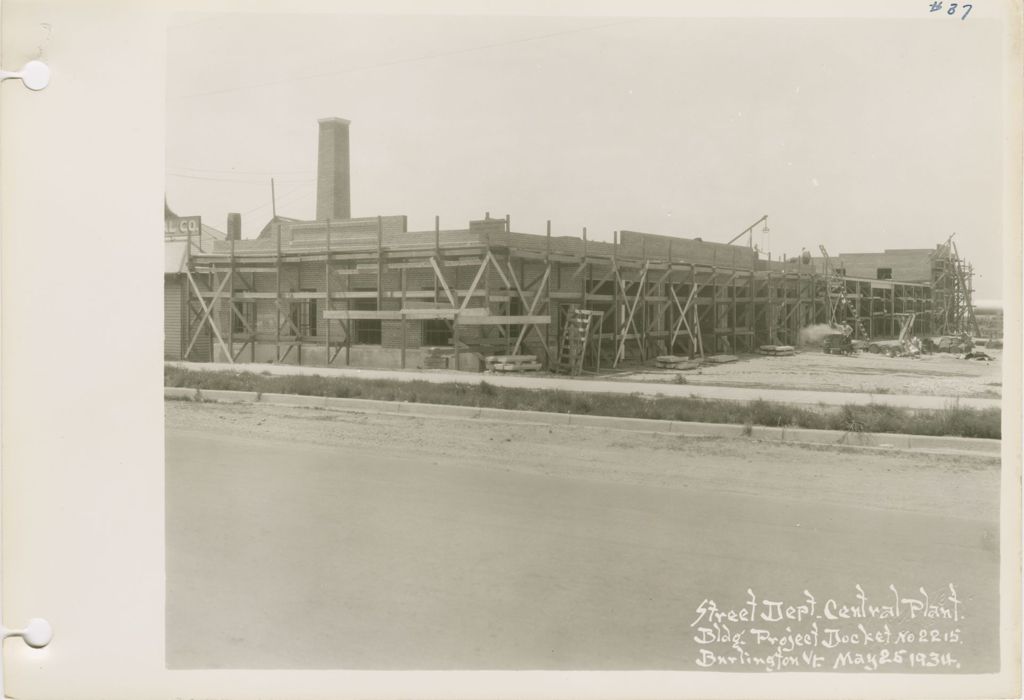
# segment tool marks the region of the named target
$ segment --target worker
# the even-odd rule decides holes
[[[845,323],[842,327],[843,334],[847,337],[851,336],[853,332],[853,328],[849,325]]]
[[[909,356],[915,359],[920,359],[921,353],[921,341],[917,336],[913,336],[910,341],[909,350]]]

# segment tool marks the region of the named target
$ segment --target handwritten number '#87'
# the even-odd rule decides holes
[[[930,3],[930,12],[935,12],[941,10],[942,6],[942,1],[937,0]],[[963,4],[964,12],[961,19],[965,20],[974,6],[970,4]],[[957,7],[962,6],[955,3],[951,3],[946,13],[951,16],[955,15]]]
[[[964,13],[961,19],[965,20],[973,7],[973,5],[967,4],[962,5],[965,9]],[[946,13],[949,15],[955,15],[956,9],[958,5],[955,3],[951,3],[949,8]]]
[[[964,5],[964,15],[961,20],[967,19],[967,15],[971,14],[971,11],[974,7],[974,5]],[[956,14],[956,3],[952,1],[949,5],[949,9],[946,10],[946,14]]]

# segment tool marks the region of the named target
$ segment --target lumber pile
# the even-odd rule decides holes
[[[719,354],[717,355],[712,355],[705,358],[705,361],[716,364],[722,364],[735,362],[739,359],[736,355]]]
[[[759,348],[759,353],[764,355],[777,356],[788,356],[795,355],[796,351],[794,346],[784,345],[761,345]]]
[[[542,366],[537,360],[536,355],[498,355],[485,357],[485,367],[487,371],[502,372],[528,372],[541,370]]]
[[[655,358],[656,366],[661,369],[680,370],[690,370],[699,368],[701,363],[699,360],[692,360],[688,358],[671,355],[662,355]]]
[[[422,361],[422,369],[445,369],[449,368],[451,359],[453,355],[453,349],[444,347],[428,347]]]

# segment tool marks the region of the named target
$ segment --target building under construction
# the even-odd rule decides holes
[[[240,239],[240,217],[229,214],[226,233],[165,210],[165,358],[226,362],[263,362],[326,366],[483,369],[489,356],[534,356],[538,365],[556,371],[569,360],[584,370],[596,371],[669,354],[688,357],[755,352],[762,345],[797,345],[801,328],[828,323],[847,325],[857,339],[895,338],[910,313],[915,335],[978,334],[972,311],[971,269],[959,256],[952,238],[931,249],[888,250],[878,253],[802,255],[788,260],[765,259],[751,244],[758,221],[729,244],[625,230],[616,232],[612,243],[587,240],[586,229],[573,236],[519,232],[509,219],[486,216],[461,227],[408,232],[406,216],[350,217],[349,123],[338,118],[320,121],[316,221],[301,221],[274,216],[256,239]]]

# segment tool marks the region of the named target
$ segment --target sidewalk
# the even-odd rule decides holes
[[[426,404],[374,400],[220,390],[199,390],[181,387],[164,387],[165,398],[224,403],[254,403],[431,418],[441,418],[490,422],[564,426],[659,433],[693,437],[711,437],[758,440],[796,444],[818,444],[954,455],[999,457],[1001,449],[1001,440],[888,433],[870,433],[781,427],[753,426],[557,413],[462,406]]]
[[[494,386],[533,389],[553,389],[579,392],[631,394],[650,396],[691,397],[710,399],[740,401],[762,400],[807,406],[822,404],[830,406],[880,404],[918,410],[943,409],[955,404],[965,408],[985,409],[1001,407],[1001,398],[959,398],[913,395],[879,394],[732,387],[699,385],[656,384],[644,382],[608,381],[561,377],[472,373],[443,370],[395,370],[313,367],[288,365],[167,362],[170,366],[199,371],[243,371],[281,375],[311,375],[404,381],[423,381],[437,383],[479,384],[484,381]]]

